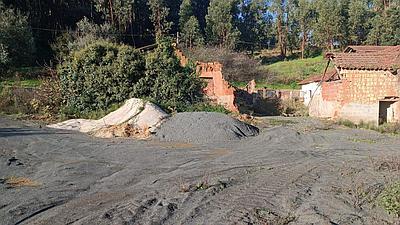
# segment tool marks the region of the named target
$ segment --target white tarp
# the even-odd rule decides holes
[[[140,99],[133,98],[126,101],[124,105],[117,110],[98,120],[74,119],[62,122],[57,124],[50,125],[47,127],[58,129],[71,130],[78,131],[86,133],[93,132],[106,127],[118,125],[126,123],[133,126],[142,129],[149,129],[152,133],[166,118],[170,116],[157,106],[153,104]]]

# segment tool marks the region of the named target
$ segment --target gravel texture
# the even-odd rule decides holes
[[[161,128],[157,132],[156,139],[163,141],[176,142],[183,142],[200,144],[205,143],[225,142],[230,141],[240,140],[244,138],[256,136],[259,134],[259,129],[251,125],[242,122],[227,115],[218,113],[198,112],[191,112],[189,113],[178,113],[162,124]]]
[[[398,168],[400,139],[396,136],[380,134],[372,131],[351,129],[327,125],[310,118],[293,118],[294,122],[284,119],[263,118],[259,135],[238,140],[237,133],[230,134],[227,129],[237,131],[224,115],[220,122],[227,126],[216,134],[225,141],[198,145],[193,143],[165,142],[154,140],[141,141],[130,139],[99,139],[79,132],[51,129],[30,122],[13,120],[0,116],[0,225],[26,224],[59,225],[69,224],[78,225],[119,225],[127,224],[148,225],[152,224],[173,225],[226,225],[235,224],[239,225],[286,224],[290,225],[329,224],[394,224],[398,219],[387,214],[376,203],[376,197],[386,185],[400,179]],[[201,131],[211,139],[219,126],[209,127],[201,124],[213,124],[207,120],[195,122],[184,115],[178,115],[166,124],[166,129],[180,118],[184,130],[169,130],[181,139],[183,132],[191,132],[186,136],[192,138]],[[18,186],[10,184],[11,179],[25,181]],[[248,135],[253,133],[246,133],[242,123],[238,129]],[[212,114],[206,114],[209,120],[217,117]],[[236,141],[226,141],[230,138]]]

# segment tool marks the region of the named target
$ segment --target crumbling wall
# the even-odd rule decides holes
[[[227,109],[233,112],[238,112],[238,108],[234,105],[235,99],[235,90],[224,78],[222,72],[222,64],[218,62],[207,63],[201,62],[196,62],[196,71],[200,78],[203,78],[207,84],[204,91],[208,98],[218,104],[223,105]],[[180,49],[175,48],[175,53],[180,60],[181,65],[184,66],[190,61],[188,59]]]
[[[208,84],[204,91],[210,99],[222,105],[226,108],[231,111],[237,112],[238,110],[234,104],[235,96],[234,94],[235,90],[223,77],[222,70],[222,64],[217,62],[211,63],[206,63],[198,62],[197,65],[196,70],[200,77],[207,81]]]

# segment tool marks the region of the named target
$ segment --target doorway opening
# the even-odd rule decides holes
[[[391,101],[385,100],[379,102],[379,121],[378,119],[379,125],[381,125],[386,123],[390,123],[395,121],[395,115],[394,104],[398,101]]]

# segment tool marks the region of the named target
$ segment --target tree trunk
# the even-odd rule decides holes
[[[278,15],[277,22],[278,41],[280,49],[280,55],[284,57],[286,57],[284,47],[284,43],[282,42],[284,42],[282,26],[282,15]]]
[[[306,38],[307,38],[306,33],[307,32],[303,31],[303,34],[301,46],[301,58],[304,59],[304,55],[306,42],[307,41]]]
[[[109,8],[110,12],[111,24],[114,24],[114,19],[113,8],[113,4],[112,0],[109,0]]]

